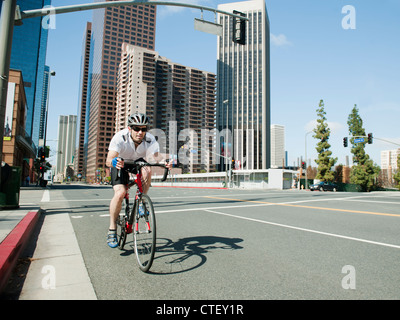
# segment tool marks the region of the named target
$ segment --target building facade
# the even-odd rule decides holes
[[[93,181],[97,170],[108,170],[105,165],[109,143],[115,131],[115,109],[118,66],[121,59],[121,49],[123,41],[129,43],[154,50],[156,21],[156,7],[151,5],[116,7],[93,10],[89,71],[89,91],[90,103],[86,106],[87,125],[87,157],[86,176],[89,181]]]
[[[14,27],[11,57],[10,68],[22,71],[26,95],[27,106],[26,121],[26,133],[33,138],[31,139],[37,148],[39,143],[39,135],[41,120],[43,89],[45,82],[45,64],[47,47],[48,29],[43,21],[44,17],[36,17],[38,18],[25,19],[22,25]],[[20,7],[21,11],[42,8],[51,4],[51,0],[17,0],[17,3]]]
[[[72,165],[74,161],[75,148],[76,144],[77,117],[76,115],[70,115],[66,116],[64,115],[59,116],[58,137],[58,142],[56,162],[56,167],[55,174],[59,177],[65,177],[65,172],[67,167]]]
[[[218,21],[223,27],[223,35],[218,37],[217,48],[217,128],[220,133],[228,127],[228,134],[220,134],[219,141],[221,148],[221,154],[229,156],[241,163],[243,169],[266,169],[270,167],[270,36],[269,21],[266,8],[265,0],[252,0],[218,5],[218,9],[230,12],[237,11],[244,13],[249,20],[246,24],[245,44],[241,45],[232,41],[233,29],[233,18],[225,15],[218,15]],[[220,170],[225,170],[226,166],[221,166]]]
[[[285,153],[285,127],[282,125],[273,124],[272,126],[271,124],[271,168],[282,168],[286,166],[285,159],[286,158]]]
[[[86,175],[86,164],[87,144],[87,136],[85,145],[85,132],[86,124],[88,124],[87,113],[89,78],[90,47],[91,43],[91,32],[92,26],[91,22],[87,22],[84,34],[82,48],[82,55],[80,72],[79,97],[78,108],[77,113],[78,117],[77,122],[77,143],[75,155],[74,168],[76,174],[81,174],[84,178]]]
[[[400,154],[400,148],[398,149],[381,151],[381,169],[386,169],[397,170],[398,168],[397,161],[398,157]]]
[[[31,181],[36,181],[36,174],[30,169],[33,165],[33,159],[36,155],[36,149],[32,143],[30,136],[26,134],[25,126],[26,122],[27,105],[24,87],[24,83],[22,73],[20,70],[16,70],[10,69],[9,75],[8,92],[5,114],[5,124],[3,141],[2,160],[10,166],[18,166],[22,168],[22,182],[29,174]]]
[[[158,137],[162,152],[172,159],[179,161],[185,172],[213,171],[215,167],[212,154],[208,150],[212,150],[215,124],[216,75],[212,73],[181,65],[161,56],[155,51],[124,43],[122,47],[122,56],[118,75],[117,106],[115,124],[116,131],[127,127],[127,117],[136,111],[148,114],[150,121],[151,132]]]

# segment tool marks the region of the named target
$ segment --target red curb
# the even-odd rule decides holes
[[[13,269],[15,266],[20,255],[24,249],[35,226],[39,218],[39,214],[40,210],[36,211],[32,211],[28,212],[26,216],[22,219],[6,238],[0,243],[0,294],[7,284],[9,278]]]

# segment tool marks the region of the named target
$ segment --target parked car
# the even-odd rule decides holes
[[[332,191],[336,192],[338,187],[337,186],[336,184],[329,182],[319,182],[319,183],[311,185],[310,188],[311,191],[319,190],[320,191]]]

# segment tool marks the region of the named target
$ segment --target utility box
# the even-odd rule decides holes
[[[1,172],[0,201],[0,206],[5,209],[19,208],[20,187],[21,179],[21,171],[22,171],[20,167],[12,167],[8,166],[2,166]]]

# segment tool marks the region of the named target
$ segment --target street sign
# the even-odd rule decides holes
[[[360,143],[364,142],[364,138],[356,138],[354,141],[354,143]]]
[[[212,34],[219,36],[222,36],[222,32],[223,28],[222,25],[214,23],[204,20],[195,18],[194,21],[194,26],[195,30],[196,30]]]

